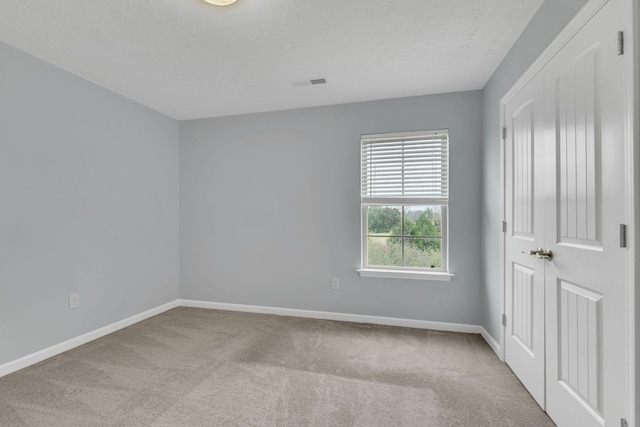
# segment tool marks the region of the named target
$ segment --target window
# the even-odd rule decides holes
[[[362,135],[361,140],[361,193],[362,215],[362,264],[361,275],[392,277],[404,277],[449,280],[447,257],[448,157],[448,130],[371,135]]]

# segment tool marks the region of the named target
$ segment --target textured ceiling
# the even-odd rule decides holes
[[[481,89],[544,0],[239,0],[232,6],[221,8],[196,0],[0,0],[0,40],[91,81],[177,119],[188,119],[458,91]],[[293,87],[292,81],[323,77],[329,81],[326,85]]]

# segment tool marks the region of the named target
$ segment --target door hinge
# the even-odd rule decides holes
[[[506,140],[507,136],[507,129],[508,128],[504,127],[502,129],[502,139],[505,140]]]
[[[502,316],[501,321],[503,326],[506,326],[507,324],[507,319],[506,314],[502,314]]]
[[[627,246],[627,228],[626,224],[620,224],[620,247],[622,248],[626,248]]]
[[[620,423],[621,427],[628,427],[628,421],[626,419],[622,418]]]
[[[620,57],[620,55],[624,55],[624,32],[622,31],[618,31],[617,38],[617,53]]]
[[[506,233],[507,229],[507,222],[503,220],[502,223],[502,232],[505,233]]]

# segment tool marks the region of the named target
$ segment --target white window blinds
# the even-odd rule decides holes
[[[376,135],[362,135],[361,140],[361,196],[363,202],[396,203],[446,203],[448,199],[448,130]]]

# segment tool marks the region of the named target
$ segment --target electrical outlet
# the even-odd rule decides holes
[[[340,288],[340,280],[341,279],[333,277],[331,281],[331,286],[333,290],[339,290]]]
[[[80,304],[79,294],[77,293],[69,295],[69,308],[70,310],[78,308]]]

